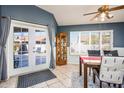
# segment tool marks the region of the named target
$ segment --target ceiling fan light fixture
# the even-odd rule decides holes
[[[97,16],[94,20],[94,21],[98,21],[98,17]]]
[[[100,16],[102,17],[100,18],[105,18],[106,15],[105,12],[102,12]]]
[[[105,21],[105,17],[102,17],[101,20],[102,22]]]
[[[93,20],[97,21],[99,18],[101,21],[105,21],[105,19],[112,19],[114,16],[111,14],[109,13],[112,11],[120,10],[124,9],[124,5],[114,7],[110,8],[109,9],[109,5],[105,5],[101,6],[100,8],[98,8],[96,12],[92,12],[90,13],[84,14],[84,16],[93,14],[97,14],[90,20],[92,21]]]
[[[110,19],[114,17],[113,14],[110,14],[108,15]]]

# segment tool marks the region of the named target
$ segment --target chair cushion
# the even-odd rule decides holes
[[[103,56],[101,65],[100,70],[100,76],[99,77],[101,81],[104,81],[110,83],[118,84],[122,84],[124,75],[124,57],[104,57]]]

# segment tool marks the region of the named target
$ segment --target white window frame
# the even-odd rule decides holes
[[[104,32],[110,32],[111,33],[111,49],[113,49],[113,29],[110,30],[96,30],[96,31],[71,31],[70,34],[74,32],[76,32],[79,33],[79,45],[80,45],[81,43],[80,43],[80,36],[81,36],[81,32],[89,32],[89,46],[91,46],[91,33],[93,33],[93,32],[100,32],[100,50],[102,50],[102,33],[104,33]],[[81,53],[71,53],[71,46],[69,47],[70,55],[82,55]],[[81,48],[78,49],[81,51]],[[71,40],[71,37],[70,37],[70,40]],[[78,46],[81,47],[81,46]],[[70,35],[70,36],[72,36]],[[70,41],[70,42],[72,42]]]

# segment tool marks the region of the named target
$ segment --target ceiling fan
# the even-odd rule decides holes
[[[108,19],[114,18],[112,17],[114,16],[109,13],[112,11],[114,11],[124,9],[124,5],[119,6],[115,7],[109,8],[109,5],[103,5],[102,7],[98,8],[99,9],[95,12],[88,13],[83,15],[85,16],[95,14],[96,14],[91,20],[91,21],[95,19],[96,21],[98,17],[101,17],[101,21],[104,21],[106,17]]]

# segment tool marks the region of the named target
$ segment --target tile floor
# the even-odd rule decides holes
[[[79,65],[66,65],[64,66],[55,66],[57,67],[53,70],[51,70],[57,77],[57,78],[50,80],[49,80],[45,82],[40,83],[33,86],[28,87],[31,88],[83,88],[83,77],[81,76],[79,76]],[[11,77],[8,81],[4,82],[1,82],[0,84],[0,88],[16,88],[17,86],[18,77],[16,75],[15,77]],[[88,81],[91,81],[89,82],[88,83],[88,87],[91,88],[96,88],[94,87],[98,88],[100,86],[97,84],[93,84],[92,80],[92,76],[90,76]],[[103,87],[108,87],[105,85],[105,83]],[[83,74],[83,71],[82,72]]]

